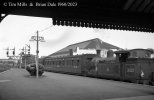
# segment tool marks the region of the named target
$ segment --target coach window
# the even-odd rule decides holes
[[[69,60],[67,60],[67,65],[69,65]]]
[[[49,61],[49,65],[51,65],[51,61]]]
[[[79,66],[80,61],[78,59],[77,62],[77,66]]]
[[[74,66],[78,65],[77,64],[76,65],[77,61],[78,60],[74,60]]]
[[[65,65],[64,62],[64,58],[62,61],[62,65],[64,66]]]
[[[60,60],[60,65],[62,65],[62,60]]]
[[[56,65],[59,65],[59,61],[58,60]]]
[[[56,65],[56,61],[54,61],[54,65]]]
[[[74,64],[74,60],[72,60],[72,67]]]
[[[51,65],[53,65],[53,61],[51,61]]]
[[[61,64],[63,67],[63,60],[61,60]]]
[[[57,61],[57,65],[59,65],[59,61]]]
[[[57,65],[57,61],[55,61],[55,65]]]
[[[71,64],[69,65],[73,66],[73,60],[70,60],[70,61]]]
[[[67,60],[65,60],[65,65],[67,65]]]
[[[70,65],[70,60],[68,58],[68,65]]]
[[[66,60],[66,65],[68,65],[68,60]]]
[[[72,63],[72,62],[69,58],[69,64],[71,67]]]
[[[64,64],[66,67],[67,63],[67,60],[64,60]]]
[[[68,58],[68,65],[70,65],[70,60]]]
[[[61,61],[59,61],[59,65],[61,65]]]
[[[54,64],[57,65],[57,61],[54,61]]]
[[[49,65],[48,62],[50,61],[47,61],[47,65]]]
[[[58,64],[61,65],[61,61],[59,60]]]
[[[63,65],[63,60],[61,60],[61,65]]]
[[[72,65],[72,62],[70,58],[69,63],[69,65]]]

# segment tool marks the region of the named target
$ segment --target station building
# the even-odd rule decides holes
[[[93,39],[77,43],[73,44],[70,45],[48,56],[49,57],[58,57],[71,56],[75,55],[90,54],[97,54],[102,57],[107,57],[107,53],[110,49],[110,51],[114,51],[121,50],[121,48],[105,42],[99,39],[100,38],[96,38],[94,39]]]

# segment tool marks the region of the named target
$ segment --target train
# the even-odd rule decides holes
[[[71,74],[79,75],[88,76],[99,78],[115,80],[120,81],[131,82],[135,83],[144,84],[154,85],[154,58],[151,57],[152,52],[150,50],[144,49],[134,49],[130,50],[123,50],[115,51],[109,50],[107,53],[108,56],[105,58],[100,57],[98,54],[86,54],[70,56],[58,57],[50,57],[50,56],[43,58],[41,62],[44,66],[46,71],[57,72]]]

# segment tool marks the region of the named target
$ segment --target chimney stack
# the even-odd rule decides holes
[[[102,50],[98,49],[96,51],[97,56],[100,57],[101,57],[101,51]]]

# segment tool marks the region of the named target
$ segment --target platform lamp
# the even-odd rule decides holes
[[[38,63],[39,51],[39,42],[45,42],[44,37],[39,36],[39,31],[35,32],[37,33],[37,36],[32,36],[30,40],[31,41],[36,41],[36,71],[37,69],[36,75],[38,79],[39,70],[38,65],[39,67]]]

